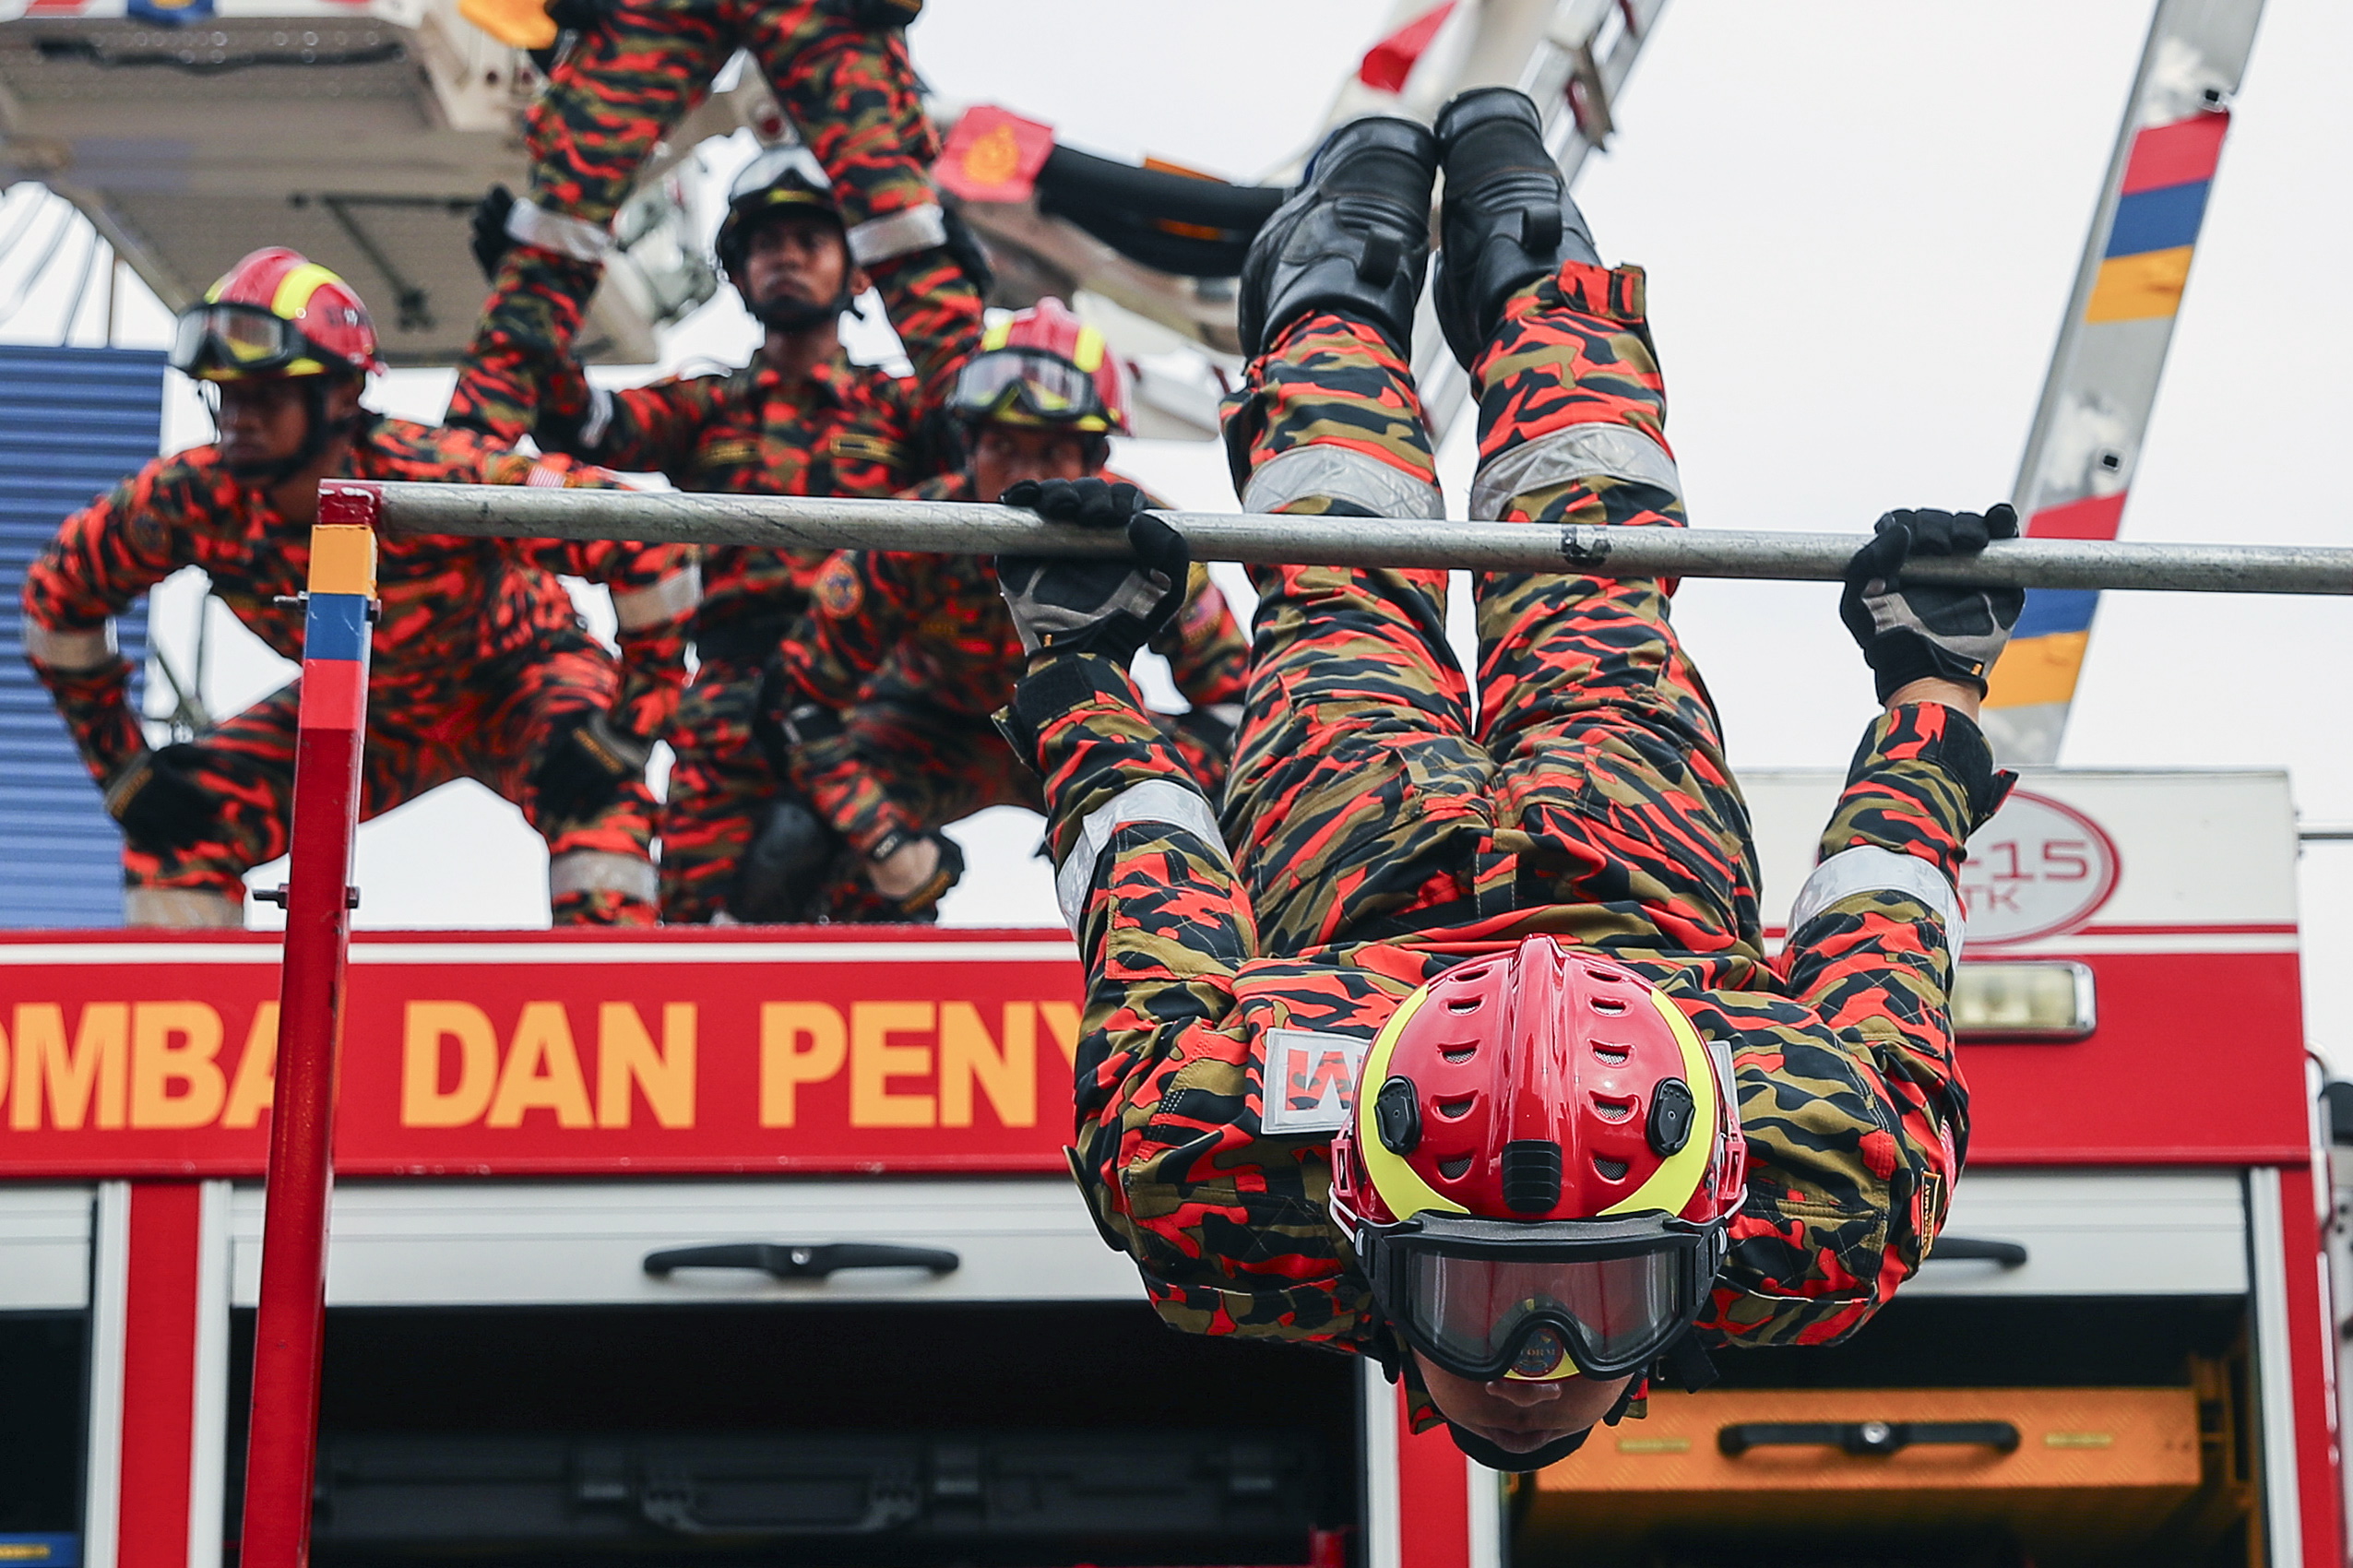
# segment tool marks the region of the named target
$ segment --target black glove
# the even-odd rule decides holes
[[[612,0],[549,0],[547,12],[560,30],[585,33],[594,30],[614,7]]]
[[[579,824],[595,816],[613,802],[629,782],[642,782],[652,742],[617,723],[607,711],[589,709],[559,719],[533,780],[541,817],[548,821]]]
[[[915,20],[922,9],[923,0],[847,0],[847,12],[850,19],[861,27],[877,30],[905,28]]]
[[[967,864],[962,850],[955,840],[935,830],[916,836],[898,830],[888,835],[867,854],[871,867],[887,860],[911,843],[928,839],[937,847],[938,858],[933,874],[921,885],[904,895],[895,897],[874,888],[874,897],[903,918],[918,918],[929,915],[943,897],[959,882]]]
[[[192,770],[203,756],[198,747],[181,742],[147,752],[119,772],[104,790],[104,806],[121,826],[129,847],[149,854],[193,849],[219,829],[219,799],[196,779]]]
[[[1970,686],[1981,695],[1987,691],[1986,672],[2000,654],[2024,606],[2023,588],[1982,588],[1902,581],[1904,564],[1923,557],[1975,554],[1993,540],[2015,539],[2019,532],[2014,509],[2003,503],[1982,514],[1919,510],[1892,511],[1878,518],[1874,539],[1855,554],[1846,569],[1840,617],[1862,649],[1882,702],[1913,681],[1935,677]]]
[[[952,207],[943,207],[943,219],[945,236],[943,247],[956,262],[980,295],[986,299],[995,280],[993,267],[982,241],[958,210]]]
[[[474,208],[470,221],[469,247],[487,282],[495,283],[501,261],[514,243],[506,226],[517,200],[512,192],[502,184],[493,184]]]
[[[1183,537],[1147,512],[1148,503],[1134,485],[1093,479],[1023,481],[1008,488],[999,500],[1004,505],[1033,508],[1051,520],[1099,529],[1125,529],[1134,560],[1081,560],[1005,556],[996,561],[999,581],[1026,651],[1095,652],[1125,665],[1137,650],[1174,619],[1185,600],[1190,557]]]

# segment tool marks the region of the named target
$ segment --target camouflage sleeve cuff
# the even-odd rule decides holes
[[[1976,724],[1960,712],[1937,703],[1905,705],[1882,715],[1865,735],[1849,769],[1847,786],[1818,849],[1822,860],[1860,846],[1878,847],[1928,860],[1949,878],[1956,874],[1967,837],[1997,810],[2015,777],[1994,769],[1991,749]]]
[[[1048,806],[1050,849],[1055,864],[1065,863],[1075,849],[1085,819],[1126,788],[1151,778],[1190,778],[1181,756],[1148,714],[1125,671],[1114,661],[1093,653],[1058,657],[1021,681],[1001,723],[1006,738],[1040,776]]]

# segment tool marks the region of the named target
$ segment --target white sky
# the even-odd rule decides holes
[[[1578,191],[1606,259],[1643,262],[1672,402],[1670,425],[1696,526],[1860,529],[1888,505],[1983,505],[2008,493],[2150,14],[2149,0],[2002,0],[1899,7],[1878,0],[1673,0],[1619,105],[1616,146],[1588,164]],[[2335,273],[2353,230],[2339,195],[2353,149],[2339,79],[2353,49],[2353,8],[2327,0],[2270,0],[2236,113],[2123,531],[2131,539],[2345,542],[2353,531],[2343,499],[2311,494],[2319,462],[2353,417],[2353,296]],[[1157,155],[1248,180],[1298,151],[1385,9],[1360,0],[932,0],[911,37],[918,65],[949,100],[992,101],[1055,125],[1064,140],[1113,157]],[[2103,603],[2062,759],[2067,766],[2288,767],[2307,819],[2353,822],[2353,754],[2341,716],[2353,618],[2333,600],[2112,595]],[[1735,765],[1841,766],[1872,707],[1868,677],[1836,619],[1833,587],[1689,582],[1676,619],[1722,705]],[[362,831],[362,924],[542,924],[544,854],[510,807],[458,785]],[[961,828],[975,866],[947,912],[961,923],[1053,921],[1033,818],[1007,811]],[[2311,849],[2302,874],[2308,974],[2324,974],[2353,936],[2353,845]],[[1221,463],[1206,446],[1134,443],[1120,462],[1184,505],[1230,507]],[[681,327],[667,357],[747,355],[753,335],[729,295]],[[276,684],[282,673],[222,638],[208,696],[231,707]],[[393,411],[436,417],[446,376],[393,376],[376,401]],[[2353,1060],[2353,1024],[2308,992],[2314,1045]],[[180,445],[206,434],[184,398],[169,433]],[[18,319],[6,335],[57,338],[50,321]],[[160,315],[132,311],[133,327],[159,341]]]

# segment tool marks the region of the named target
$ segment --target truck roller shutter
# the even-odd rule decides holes
[[[165,356],[160,351],[0,345],[0,928],[117,926],[122,921],[120,837],[50,699],[24,659],[19,604],[26,568],[64,518],[158,454]],[[131,702],[141,702],[149,636],[144,601],[117,620],[121,651],[133,667]]]

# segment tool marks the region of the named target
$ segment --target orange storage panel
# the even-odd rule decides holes
[[[2192,1513],[2205,1477],[2196,1394],[2188,1388],[1760,1390],[1654,1395],[1647,1418],[1598,1430],[1582,1452],[1541,1473],[1521,1537],[1526,1562],[1600,1564],[1654,1560],[1661,1544],[1737,1537],[1758,1547],[1806,1538],[1949,1538],[1955,1531],[1997,1535],[2024,1544],[2038,1563],[2092,1561],[2162,1538],[2167,1523]]]

